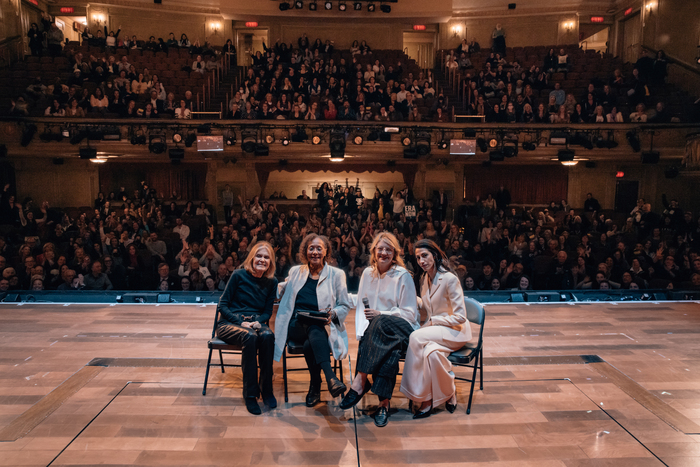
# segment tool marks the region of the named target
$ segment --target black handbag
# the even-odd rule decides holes
[[[330,311],[320,311],[304,310],[302,311],[297,311],[297,319],[303,323],[309,325],[317,325],[324,326],[327,322],[330,315]]]

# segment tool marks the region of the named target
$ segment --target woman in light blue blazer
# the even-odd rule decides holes
[[[278,293],[280,300],[275,322],[275,360],[279,362],[288,339],[304,345],[304,354],[310,373],[310,385],[305,404],[311,408],[320,401],[321,371],[325,376],[329,392],[334,398],[345,393],[346,385],[336,377],[331,366],[330,357],[331,351],[335,359],[342,360],[347,356],[348,340],[346,328],[344,323],[351,305],[347,291],[345,274],[342,270],[328,265],[326,260],[331,250],[330,241],[325,237],[312,233],[305,237],[300,246],[300,254],[303,265],[292,267],[285,282],[279,284]],[[328,312],[328,319],[310,318],[299,312],[309,312],[316,313],[320,311]]]

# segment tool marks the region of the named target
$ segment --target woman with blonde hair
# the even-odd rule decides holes
[[[306,406],[312,407],[320,402],[321,372],[324,374],[330,394],[334,398],[344,393],[346,389],[345,384],[337,378],[331,366],[330,355],[332,351],[334,359],[341,360],[347,356],[348,348],[348,338],[344,322],[351,307],[351,303],[347,291],[345,274],[342,270],[328,265],[328,259],[332,250],[330,242],[327,237],[311,233],[303,239],[299,248],[299,253],[302,264],[291,268],[286,281],[278,286],[280,299],[275,325],[275,360],[280,360],[288,338],[298,344],[303,344],[304,354],[310,374],[310,385],[306,400]],[[312,317],[320,312],[327,312],[326,317]]]
[[[451,271],[446,255],[435,242],[423,239],[415,243],[415,254],[417,262],[423,271],[421,279],[421,296],[418,300],[418,306],[427,314],[427,319],[420,329],[411,334],[404,369],[400,391],[421,406],[413,418],[424,418],[430,415],[433,407],[445,403],[448,411],[453,414],[457,404],[452,365],[447,357],[453,351],[460,350],[471,338],[471,330],[467,319],[463,293],[459,278]]]
[[[278,281],[275,277],[275,256],[273,248],[268,242],[261,241],[253,245],[241,269],[236,270],[231,276],[218,304],[218,311],[221,315],[216,332],[218,337],[229,344],[242,346],[241,364],[243,375],[243,395],[246,407],[251,414],[258,415],[262,413],[257,401],[260,393],[265,404],[271,409],[277,406],[272,387],[274,344],[274,334],[267,325],[272,314]],[[260,376],[258,384],[258,360],[260,368]]]
[[[379,397],[380,405],[374,416],[376,426],[383,427],[388,423],[390,403],[399,368],[399,360],[407,347],[411,333],[420,327],[415,287],[411,275],[405,268],[401,257],[402,249],[395,236],[386,232],[380,232],[374,239],[370,247],[370,266],[363,271],[357,293],[356,332],[359,343],[356,369],[357,373],[348,392],[338,406],[344,410],[355,406],[370,389]],[[367,378],[372,374],[372,384]]]

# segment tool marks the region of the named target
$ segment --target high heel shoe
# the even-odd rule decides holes
[[[448,412],[450,413],[454,413],[457,407],[457,401],[455,397],[455,403],[453,404],[448,401],[445,403],[445,407]]]
[[[417,412],[413,415],[413,419],[419,419],[426,418],[430,416],[432,412],[432,403],[426,410]]]

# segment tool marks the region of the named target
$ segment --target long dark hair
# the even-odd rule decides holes
[[[414,244],[414,251],[420,248],[428,250],[433,257],[437,271],[440,272],[450,272],[456,275],[455,271],[451,267],[448,259],[445,254],[434,241],[427,239],[421,239]],[[423,274],[425,274],[424,270]]]

